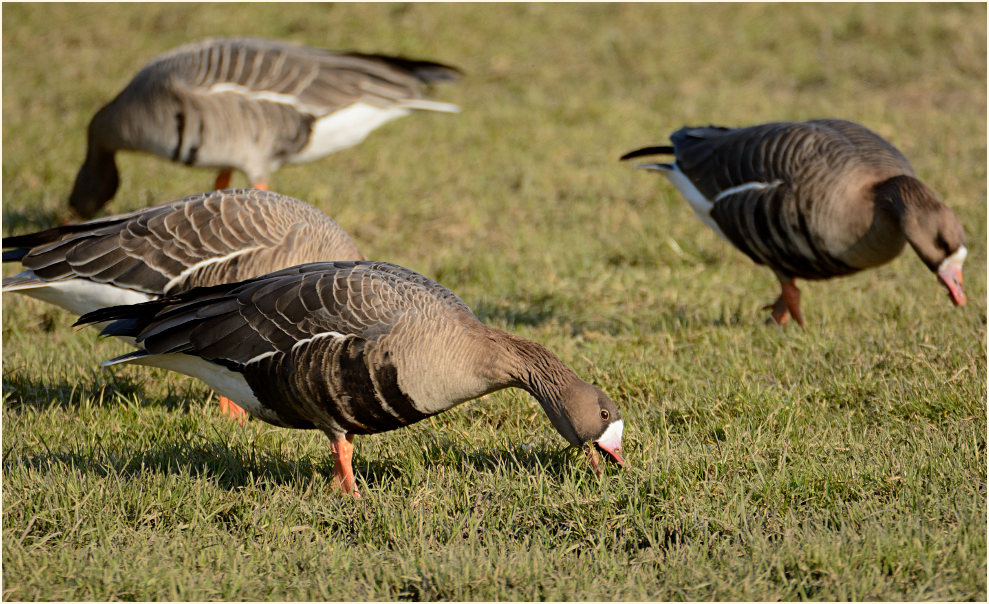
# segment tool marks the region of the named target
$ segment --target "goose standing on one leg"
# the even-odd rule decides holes
[[[908,242],[929,269],[936,273],[956,305],[965,305],[961,270],[966,254],[963,229],[955,214],[927,187],[916,178],[908,160],[888,142],[861,125],[841,120],[826,119],[803,122],[781,122],[734,129],[718,127],[682,128],[671,135],[672,146],[648,147],[627,153],[620,159],[659,154],[674,154],[675,162],[638,166],[662,171],[684,196],[704,222],[756,262],[771,267],[781,283],[782,293],[771,307],[774,321],[784,323],[788,312],[803,327],[795,278],[824,279],[852,273],[892,261]]]
[[[128,362],[160,367],[191,375],[240,402],[253,415],[278,426],[322,430],[331,440],[335,461],[335,479],[345,492],[357,495],[351,461],[353,435],[382,432],[408,425],[474,398],[507,387],[522,387],[536,398],[559,433],[575,447],[591,442],[620,464],[623,421],[614,403],[598,388],[583,381],[557,357],[537,343],[482,324],[462,300],[446,288],[410,270],[382,262],[309,263],[238,283],[196,289],[143,304],[102,309],[81,317],[78,324],[112,321],[102,333],[133,338],[144,348],[108,361],[104,365]],[[586,447],[592,466],[599,471],[596,452]]]
[[[114,154],[119,150],[146,151],[187,165],[220,168],[216,189],[228,188],[232,169],[243,171],[255,188],[266,188],[267,176],[285,162],[306,162],[359,143],[375,128],[415,110],[455,112],[458,106],[422,98],[421,85],[460,77],[458,69],[433,62],[353,52],[340,53],[268,40],[244,38],[220,38],[200,41],[180,47],[152,61],[140,71],[116,98],[97,112],[89,125],[87,154],[70,195],[70,206],[81,216],[88,219],[113,197],[120,182]]]
[[[199,286],[238,281],[302,263],[325,260],[364,260],[352,239],[332,219],[307,203],[277,193],[250,189],[237,189],[194,195],[132,213],[48,229],[35,233],[3,238],[3,262],[19,261],[25,270],[14,276],[3,279],[2,291],[21,293],[59,306],[78,316],[106,306],[143,302]],[[221,410],[232,417],[245,418],[244,411],[221,395]]]

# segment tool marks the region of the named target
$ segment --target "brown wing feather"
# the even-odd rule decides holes
[[[322,260],[363,258],[350,237],[331,219],[308,204],[276,193],[244,189],[199,194],[116,218],[94,221],[89,231],[73,224],[62,232],[52,228],[40,238],[44,243],[27,251],[20,258],[24,268],[32,270],[39,280],[83,278],[157,295],[195,287],[245,279],[296,264]],[[27,235],[18,241],[32,241]]]
[[[469,308],[451,291],[412,271],[388,263],[360,261],[314,263],[290,268],[242,282],[195,289],[141,305],[114,307],[90,313],[80,318],[78,324],[113,321],[104,334],[134,337],[151,354],[178,352],[197,355],[223,364],[240,365],[265,352],[287,352],[300,341],[331,332],[373,340],[389,332],[403,314],[445,309],[469,313]]]

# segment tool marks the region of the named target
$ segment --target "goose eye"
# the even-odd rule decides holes
[[[608,420],[610,416],[609,410],[603,409],[601,411],[601,418],[604,420]]]

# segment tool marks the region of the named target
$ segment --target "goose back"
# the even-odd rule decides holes
[[[18,291],[59,304],[78,315],[102,306],[134,302],[199,286],[237,281],[301,263],[332,259],[364,259],[353,240],[330,218],[307,203],[273,192],[250,189],[238,189],[199,194],[123,215],[53,228],[32,234],[3,238],[4,261],[19,261],[26,270],[3,281],[4,291]],[[60,287],[71,290],[61,300],[50,299]],[[90,295],[80,295],[77,290],[89,286],[96,287]]]

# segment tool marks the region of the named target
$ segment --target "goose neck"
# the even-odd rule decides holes
[[[524,389],[537,399],[544,408],[557,406],[567,389],[575,380],[579,380],[578,376],[554,354],[538,343],[506,332],[496,332],[495,342],[501,353],[502,361],[499,365],[505,385]]]

